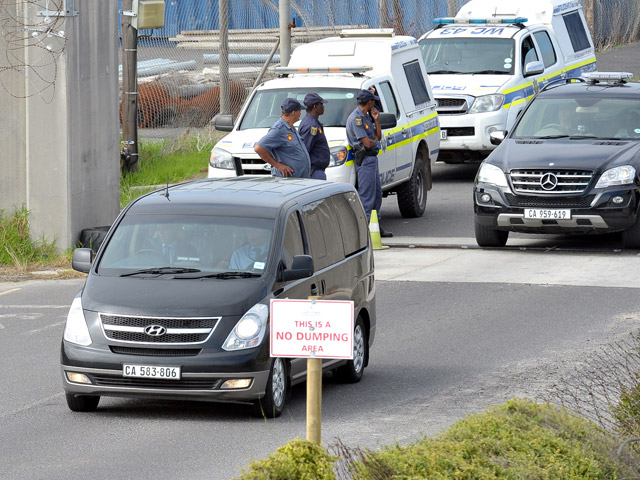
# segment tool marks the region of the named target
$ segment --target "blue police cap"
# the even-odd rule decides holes
[[[360,102],[366,102],[370,100],[379,100],[379,97],[373,94],[371,91],[367,90],[360,90],[357,94],[357,101]]]
[[[281,106],[282,108],[283,113],[290,113],[297,110],[302,110],[303,106],[296,99],[292,98],[286,98]]]
[[[316,104],[321,103],[328,103],[328,101],[324,99],[319,95],[315,93],[310,93],[305,96],[305,97],[303,102],[305,106],[309,108]]]

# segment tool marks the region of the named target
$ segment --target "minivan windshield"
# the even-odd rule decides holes
[[[147,276],[151,275],[180,277],[185,276],[197,278],[214,274],[223,274],[217,278],[237,278],[262,275],[266,268],[269,256],[274,221],[269,219],[194,215],[175,215],[127,214],[118,226],[106,247],[97,269],[98,274],[120,276]]]
[[[620,98],[615,98],[600,96],[584,95],[573,98],[560,98],[556,95],[547,97],[541,96],[536,98],[525,112],[513,132],[512,138],[566,138],[633,139],[640,140],[640,99]]]
[[[243,130],[255,128],[270,128],[282,115],[281,105],[286,98],[296,98],[302,105],[305,95],[310,92],[308,88],[258,90],[251,100],[250,104],[240,123],[239,130]],[[312,93],[317,93],[328,102],[325,106],[325,113],[321,116],[320,120],[325,127],[344,127],[349,114],[356,108],[356,99],[357,89],[314,89]],[[302,110],[302,119],[307,111]]]
[[[513,74],[514,60],[514,43],[513,39],[497,38],[426,38],[420,41],[420,48],[428,74],[491,74],[508,75]]]

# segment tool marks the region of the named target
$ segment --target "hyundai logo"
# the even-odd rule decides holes
[[[540,184],[543,190],[549,191],[555,189],[558,184],[558,180],[556,176],[552,173],[548,173],[543,175],[540,181]]]
[[[159,325],[149,325],[144,328],[144,333],[150,336],[159,337],[164,335],[167,333],[167,329],[163,326]]]

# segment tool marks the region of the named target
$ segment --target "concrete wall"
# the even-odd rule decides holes
[[[61,250],[75,245],[83,228],[110,225],[119,211],[119,183],[118,52],[118,15],[116,1],[75,0],[74,5],[79,15],[64,17],[64,24],[57,25],[66,38],[65,49],[56,64],[38,70],[28,69],[21,80],[16,71],[11,78],[15,88],[22,84],[26,98],[17,98],[0,89],[0,111],[16,112],[12,117],[1,115],[0,122],[2,147],[0,151],[0,208],[8,212],[24,204],[30,211],[32,239],[56,240],[56,244]],[[41,48],[27,47],[22,51],[27,65],[35,65],[42,56]],[[55,89],[33,94],[40,86],[36,74],[55,79]],[[5,47],[0,38],[0,51]]]

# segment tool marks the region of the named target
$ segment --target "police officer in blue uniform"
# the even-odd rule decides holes
[[[330,151],[322,123],[320,123],[319,118],[324,112],[324,104],[328,102],[319,95],[315,93],[309,93],[305,97],[303,102],[306,107],[306,114],[300,123],[298,131],[309,153],[311,164],[311,178],[315,179],[326,180],[326,175],[325,170],[328,166],[330,162]]]
[[[300,119],[302,106],[296,99],[286,98],[281,106],[282,110],[282,116],[270,129],[266,135],[255,144],[254,150],[264,161],[272,166],[271,171],[272,176],[310,178],[310,158],[304,143],[295,129],[294,124]]]
[[[357,95],[358,106],[348,117],[346,125],[347,138],[353,150],[358,184],[358,192],[369,221],[373,209],[379,213],[382,202],[382,190],[378,167],[378,142],[382,137],[379,119],[379,112],[375,106],[375,102],[380,99],[369,90],[360,90]],[[380,228],[381,237],[392,237],[392,233]]]

